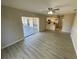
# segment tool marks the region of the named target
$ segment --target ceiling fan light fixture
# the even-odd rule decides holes
[[[54,13],[51,11],[49,11],[48,14],[52,15]]]

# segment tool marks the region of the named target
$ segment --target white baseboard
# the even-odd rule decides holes
[[[29,35],[30,36],[26,36],[22,38],[20,38],[20,39],[16,41],[6,45],[0,48],[2,49],[6,48],[22,40],[25,39],[25,38],[31,36]],[[34,32],[33,34],[35,34]],[[32,34],[31,33],[31,35],[32,35]]]
[[[16,41],[6,45],[0,48],[3,49],[12,45],[24,39],[25,38],[22,38]]]

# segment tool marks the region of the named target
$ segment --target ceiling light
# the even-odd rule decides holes
[[[49,11],[48,14],[52,15],[54,13],[51,11]]]

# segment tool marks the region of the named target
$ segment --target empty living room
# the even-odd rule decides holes
[[[77,59],[77,4],[76,6],[77,2],[76,0],[1,0],[1,59]]]

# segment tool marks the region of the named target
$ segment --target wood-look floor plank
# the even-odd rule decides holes
[[[27,38],[26,38],[23,40],[11,46],[4,49],[3,49],[1,54],[2,58],[0,59],[76,59],[76,56],[72,42],[69,34],[58,32],[46,31],[48,32],[41,32],[33,35]]]

